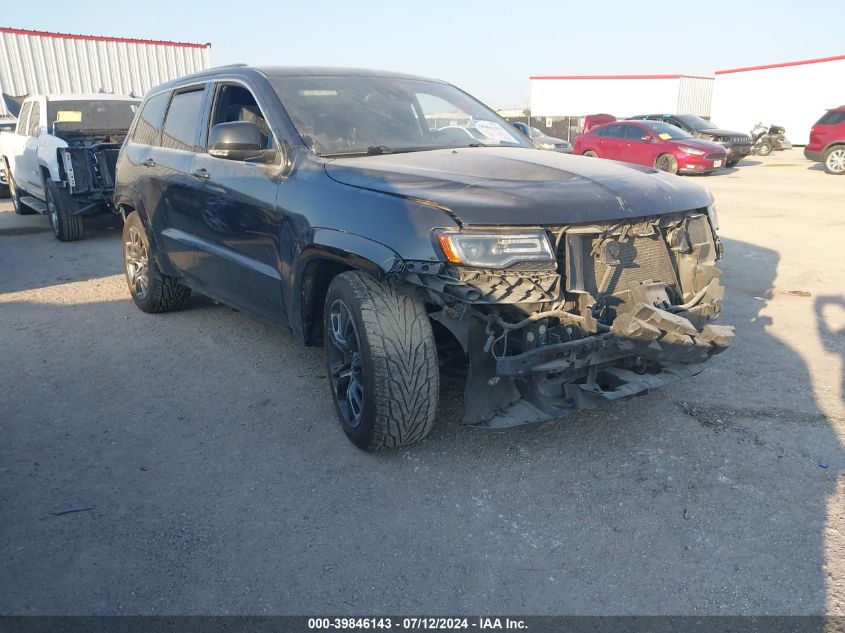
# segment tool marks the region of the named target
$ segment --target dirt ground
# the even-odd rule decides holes
[[[703,374],[676,387],[537,427],[496,434],[460,427],[461,398],[444,391],[437,428],[426,441],[406,449],[370,455],[355,449],[341,433],[330,402],[321,349],[302,348],[292,338],[225,307],[197,298],[181,313],[145,315],[133,306],[121,273],[120,232],[100,221],[83,242],[63,244],[54,240],[45,216],[15,216],[7,200],[0,207],[0,614],[376,614],[380,613],[645,614],[845,614],[845,406],[842,401],[845,343],[845,179],[827,175],[796,151],[743,161],[738,168],[696,179],[716,195],[726,251],[723,280],[728,290],[722,322],[737,326],[736,343]]]

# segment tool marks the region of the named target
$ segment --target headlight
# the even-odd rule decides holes
[[[538,147],[545,150],[551,150],[555,149],[555,147],[553,143],[537,143]]]
[[[685,153],[690,155],[694,155],[698,156],[706,154],[704,151],[689,147],[681,146],[678,148]]]
[[[453,263],[479,267],[496,268],[503,268],[517,262],[554,262],[554,253],[545,231],[539,230],[512,232],[478,231],[444,231],[435,231],[437,240],[446,258]]]
[[[710,134],[705,134],[703,133],[698,135],[702,140],[711,141],[712,141],[716,138],[714,136]]]

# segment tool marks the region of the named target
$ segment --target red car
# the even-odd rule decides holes
[[[804,150],[805,157],[816,162],[823,162],[827,173],[839,175],[845,174],[845,105],[828,110],[811,129],[810,139]]]
[[[655,121],[617,121],[594,127],[587,132],[576,137],[573,154],[613,159],[648,166],[671,173],[709,173],[724,166],[726,161],[725,148],[715,143],[698,139],[675,126]]]

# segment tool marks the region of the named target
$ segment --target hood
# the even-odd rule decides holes
[[[326,172],[331,179],[350,186],[407,198],[429,201],[447,208],[459,223],[469,225],[546,225],[580,224],[663,214],[707,207],[710,203],[710,194],[704,189],[681,178],[647,168],[611,161],[532,149],[480,147],[333,159],[324,164]]]
[[[670,141],[674,146],[686,146],[702,150],[708,152],[718,152],[725,153],[725,147],[713,141],[708,141],[698,138],[689,138],[687,139],[678,139]]]
[[[748,134],[744,132],[733,131],[716,128],[710,128],[702,130],[697,130],[697,132],[702,134],[706,134],[719,137],[732,137],[739,136],[743,137],[750,138]]]

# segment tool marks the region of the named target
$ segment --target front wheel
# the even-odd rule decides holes
[[[349,439],[359,448],[370,451],[381,448],[408,445],[425,437],[433,428],[439,389],[437,354],[431,325],[423,302],[417,298],[399,293],[393,284],[376,280],[362,272],[350,271],[336,276],[329,286],[324,307],[324,339],[332,398],[343,429]]]
[[[671,154],[662,154],[655,159],[654,168],[671,174],[677,174],[678,170],[678,160]]]
[[[151,253],[150,244],[142,222],[136,212],[132,212],[126,219],[123,229],[123,253],[125,277],[134,303],[143,311],[149,313],[160,313],[179,310],[190,295],[190,289],[178,282],[174,277],[161,273]]]
[[[737,160],[732,160],[726,161],[726,167],[733,167],[737,165],[739,161],[739,159],[735,159]]]
[[[758,155],[763,156],[767,156],[772,153],[773,148],[771,142],[762,142],[757,151]]]
[[[826,173],[830,174],[839,175],[845,174],[845,146],[836,146],[827,150],[824,155],[824,164]]]
[[[46,199],[51,227],[56,238],[64,242],[81,240],[84,236],[84,222],[82,216],[74,213],[76,209],[76,203],[67,192],[56,187],[52,180],[46,180]]]

